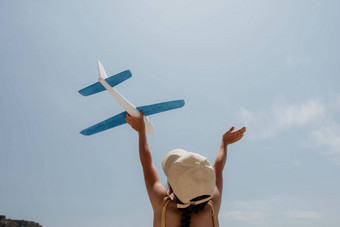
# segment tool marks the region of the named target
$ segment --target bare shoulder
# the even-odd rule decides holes
[[[161,214],[163,209],[167,204],[168,203],[172,200],[171,199],[169,196],[164,196],[164,197],[159,200],[159,201],[155,206],[154,208],[153,206],[154,214]]]
[[[217,196],[216,197],[212,197],[210,201],[211,205],[212,204],[214,211],[215,215],[218,215],[220,209],[221,203],[221,197]]]
[[[177,226],[181,226],[181,215],[177,208],[177,203],[169,198],[166,198],[164,201],[164,207],[167,203],[165,218],[166,227],[167,226],[172,227]]]

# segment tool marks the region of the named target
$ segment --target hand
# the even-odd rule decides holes
[[[228,145],[234,143],[238,141],[242,138],[245,131],[246,131],[246,127],[244,127],[236,131],[232,131],[234,130],[234,126],[233,126],[224,134],[222,140],[225,145]]]
[[[140,117],[136,117],[130,116],[127,112],[125,119],[128,124],[135,130],[139,133],[144,132],[145,132],[144,115],[144,111],[141,111],[140,113]]]

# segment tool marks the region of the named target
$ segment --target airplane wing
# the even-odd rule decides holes
[[[125,111],[99,123],[96,124],[85,129],[80,132],[83,135],[92,135],[102,131],[121,125],[126,123],[125,119],[126,111]]]
[[[106,82],[113,87],[128,79],[132,76],[131,72],[129,70],[125,70],[127,71],[124,71],[115,75],[109,77],[105,79]],[[98,93],[105,90],[104,86],[99,82],[97,82],[89,86],[78,91],[81,95],[86,96],[87,96]]]
[[[126,111],[125,111],[121,113],[101,122],[85,129],[80,132],[81,134],[86,135],[92,135],[106,130],[126,123],[125,119]],[[140,111],[144,110],[144,115],[147,116],[154,114],[179,108],[183,107],[185,104],[184,100],[173,100],[175,101],[170,101],[161,103],[138,107],[136,108]]]
[[[137,107],[138,110],[140,111],[144,110],[144,115],[147,116],[174,109],[180,108],[184,106],[185,105],[185,101],[183,100],[173,100],[175,101],[171,101],[154,104],[150,105]]]

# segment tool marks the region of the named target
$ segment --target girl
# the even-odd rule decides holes
[[[145,183],[148,194],[154,212],[153,227],[219,227],[218,216],[221,204],[223,181],[222,173],[227,159],[227,146],[240,140],[247,129],[244,127],[234,132],[234,126],[222,136],[222,141],[212,167],[206,157],[179,149],[170,151],[165,157],[162,162],[162,167],[168,179],[168,184],[169,188],[168,193],[161,183],[156,170],[153,164],[150,150],[147,141],[144,122],[144,112],[141,111],[139,119],[126,114],[126,121],[139,135],[139,153],[140,159],[143,169]]]

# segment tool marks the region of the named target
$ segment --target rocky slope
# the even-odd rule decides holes
[[[2,215],[0,215],[0,227],[43,227],[39,224],[31,221],[20,220],[16,220],[6,219],[6,216]]]

